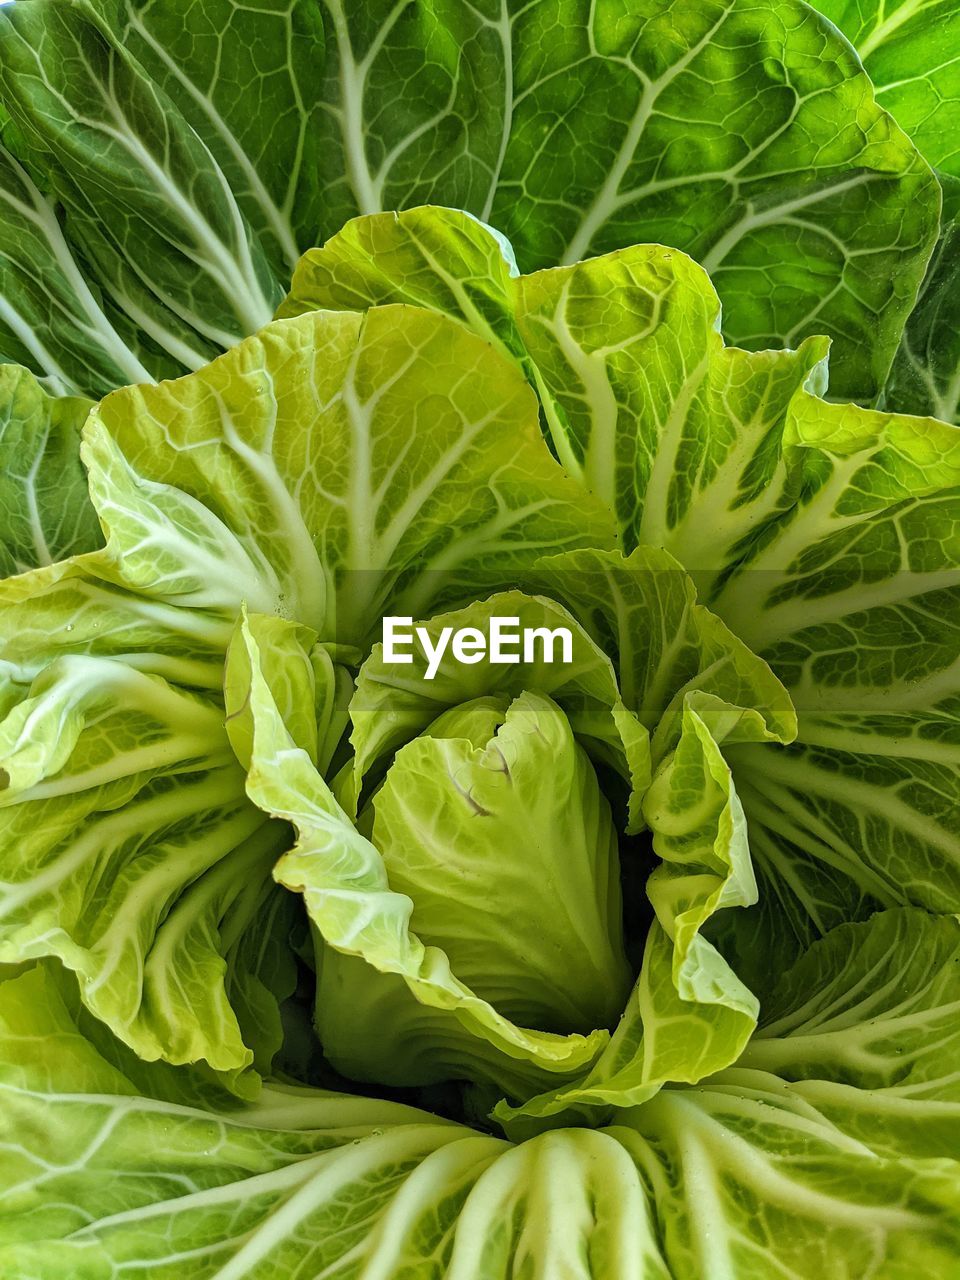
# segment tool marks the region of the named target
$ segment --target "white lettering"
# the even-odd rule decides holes
[[[523,628],[517,616],[492,616],[489,620],[489,635],[475,627],[454,628],[446,625],[433,637],[426,626],[413,626],[412,617],[384,616],[383,621],[383,659],[388,663],[411,665],[415,660],[411,649],[415,639],[419,644],[426,663],[423,679],[434,680],[449,649],[455,661],[464,665],[474,665],[485,660],[498,665],[542,662],[549,665],[557,661],[568,664],[573,662],[573,635],[567,627],[549,627]]]
[[[383,620],[383,657],[385,662],[403,664],[413,664],[413,653],[401,653],[397,647],[401,644],[411,644],[413,637],[411,630],[404,634],[397,629],[403,627],[412,628],[412,617],[392,616],[386,616]]]
[[[453,654],[457,661],[463,664],[472,665],[482,661],[486,653],[487,639],[483,632],[476,628],[467,627],[457,631],[453,641]]]
[[[520,636],[519,631],[507,631],[508,627],[519,628],[520,622],[519,617],[492,616],[490,620],[490,646],[489,659],[492,664],[512,664],[519,663],[520,657],[519,648],[514,652],[504,652],[504,646],[517,647],[520,643]]]
[[[425,679],[430,680],[434,679],[453,631],[453,627],[444,627],[439,634],[436,645],[431,644],[430,635],[426,628],[417,627],[416,633],[428,662]]]
[[[559,639],[561,647],[561,663],[572,663],[573,652],[572,635],[569,629],[562,627],[553,630],[545,628],[525,628],[523,635],[523,658],[525,663],[534,663],[536,659],[536,642],[538,638],[542,641],[543,662],[547,664],[553,664],[555,660],[554,653],[554,642]]]

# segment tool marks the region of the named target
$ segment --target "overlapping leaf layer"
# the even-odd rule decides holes
[[[357,1280],[784,1280],[951,1277],[960,1263],[960,448],[955,266],[960,31],[943,2],[879,6],[735,0],[432,0],[199,2],[20,0],[0,11],[0,441],[0,1274],[13,1280],[329,1277]],[[442,647],[455,632],[486,638],[499,617],[541,641],[508,664]],[[406,664],[379,643],[386,615],[419,629]],[[550,636],[563,631],[571,652],[550,662]]]

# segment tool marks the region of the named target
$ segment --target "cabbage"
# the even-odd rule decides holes
[[[951,302],[952,63],[933,63],[916,8],[829,13],[860,50],[806,5],[647,3],[273,5],[16,0],[0,22],[0,396],[0,1274],[13,1280],[101,1280],[113,1276],[394,1280],[730,1280],[951,1277],[960,1265],[960,475]],[[506,661],[485,646],[502,619],[535,641]],[[388,618],[406,621],[404,652],[385,642]],[[944,104],[925,114],[923,84]]]

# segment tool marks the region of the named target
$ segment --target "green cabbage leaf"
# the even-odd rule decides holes
[[[377,0],[358,9],[333,0],[237,6],[224,1],[155,5],[139,0],[19,0],[0,14],[0,225],[4,230],[0,354],[46,378],[51,391],[91,394],[196,368],[264,324],[285,288],[298,254],[331,236],[352,216],[433,203],[463,208],[506,231],[526,272],[645,241],[675,245],[708,267],[724,299],[725,333],[740,346],[793,346],[810,334],[828,333],[835,341],[834,392],[870,401],[881,390],[938,231],[939,187],[924,159],[877,100],[872,83],[837,30],[799,0],[759,8],[743,0],[648,0],[630,5],[549,0],[534,7],[508,0],[471,5]]]
[[[890,1277],[949,1274],[958,1245],[955,1134],[960,1108],[956,1062],[957,924],[897,909],[832,933],[786,974],[783,997],[738,1064],[695,1086],[672,1087],[603,1127],[557,1129],[516,1145],[395,1102],[280,1084],[265,1086],[255,1100],[240,1104],[195,1070],[144,1064],[83,1015],[68,984],[44,966],[0,985],[0,1116],[8,1156],[0,1189],[0,1264],[12,1280],[42,1275],[173,1277],[187,1267],[202,1280],[265,1277],[304,1268],[336,1275],[453,1277],[457,1280],[507,1280],[520,1260],[532,1277],[655,1279],[690,1274],[806,1277],[812,1267],[853,1279],[873,1268]]]

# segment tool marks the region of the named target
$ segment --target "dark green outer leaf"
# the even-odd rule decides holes
[[[226,0],[179,0],[175,3],[146,0],[90,0],[87,6],[96,23],[133,58],[168,96],[207,147],[226,178],[240,209],[262,244],[275,277],[285,283],[303,247],[320,239],[321,199],[317,144],[318,93],[324,58],[324,31],[319,7],[310,0],[262,0],[253,7]]]
[[[818,0],[816,7],[840,28],[856,49],[876,88],[878,102],[894,116],[931,164],[949,174],[960,176],[960,10],[953,0]]]
[[[97,548],[102,542],[98,520],[89,499],[85,475],[78,457],[80,430],[90,407],[89,401],[74,397],[54,398],[46,394],[29,371],[14,365],[0,365],[0,575],[15,573]]]
[[[939,195],[930,172],[899,129],[875,104],[872,86],[849,49],[811,8],[790,2],[763,9],[735,0],[640,0],[636,3],[473,3],[375,3],[357,7],[326,0],[330,59],[325,91],[329,112],[324,137],[328,229],[336,231],[351,215],[433,202],[465,208],[507,233],[524,271],[576,260],[634,243],[657,242],[682,248],[709,268],[723,299],[726,335],[748,347],[794,345],[811,333],[834,337],[833,388],[836,395],[873,398],[882,384],[935,237]]]
[[[916,306],[909,319],[885,391],[885,407],[896,412],[926,413],[950,422],[960,422],[960,179],[941,175],[944,192],[944,210],[941,234]]]
[[[834,339],[834,393],[872,400],[882,386],[935,237],[939,196],[935,180],[908,140],[876,104],[870,82],[837,34],[800,0],[783,0],[770,10],[737,0],[634,0],[627,13],[613,0],[474,0],[382,0],[350,8],[335,0],[317,6],[271,0],[254,11],[223,3],[21,0],[0,18],[0,100],[17,124],[16,162],[43,194],[28,215],[31,248],[8,263],[0,351],[53,379],[57,388],[99,394],[115,385],[193,368],[261,324],[298,251],[337,231],[352,214],[432,202],[466,209],[503,227],[527,270],[647,240],[676,245],[708,265],[721,291],[727,337],[746,347],[793,346],[812,332]],[[51,278],[51,299],[37,283]]]
[[[16,359],[28,344],[38,371],[55,376],[63,390],[78,389],[100,395],[113,384],[104,375],[119,367],[125,381],[144,381],[200,365],[268,320],[280,293],[260,243],[247,224],[227,180],[207,148],[164,92],[126,51],[109,43],[77,7],[29,2],[0,12],[0,100],[17,128],[9,136],[15,142],[21,167],[41,185],[47,198],[40,213],[26,208],[16,215],[30,220],[35,284],[41,284],[52,257],[69,293],[67,311],[79,318],[81,333],[75,336],[62,306],[37,315],[37,299],[12,350]],[[83,372],[83,354],[92,345],[99,349],[93,370]],[[12,339],[0,331],[0,355]],[[6,308],[18,308],[16,289]]]

